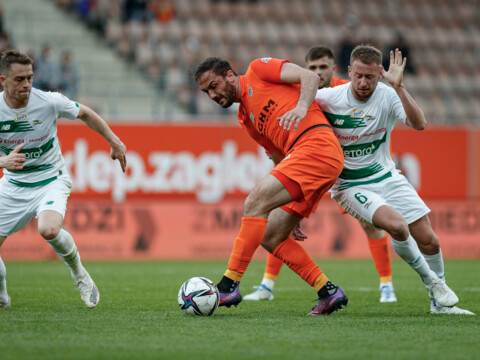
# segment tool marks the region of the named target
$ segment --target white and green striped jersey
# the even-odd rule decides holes
[[[390,136],[397,120],[406,121],[406,114],[400,99],[393,88],[379,82],[372,96],[365,102],[355,99],[351,91],[351,83],[344,84],[333,88],[324,88],[317,91],[316,99],[329,121],[342,147],[345,161],[343,170],[331,191],[340,191],[355,185],[378,182],[391,175],[391,171],[395,169],[395,164],[390,155]]]
[[[4,169],[4,176],[9,182],[18,186],[27,187],[39,186],[54,180],[59,175],[59,171],[64,165],[64,160],[58,143],[56,118],[76,119],[79,112],[79,104],[67,98],[60,93],[46,92],[32,88],[27,107],[19,109],[11,109],[6,103],[3,97],[4,93],[0,92],[0,155],[5,156],[18,146],[24,143],[24,148],[20,151],[27,156],[22,170],[15,171]]]

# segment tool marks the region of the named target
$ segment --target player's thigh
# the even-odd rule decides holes
[[[44,187],[41,194],[37,207],[37,215],[39,219],[43,218],[47,219],[57,220],[55,216],[53,218],[50,216],[40,217],[40,214],[46,210],[55,212],[61,215],[62,220],[65,215],[67,207],[67,202],[71,192],[72,187],[72,183],[70,178],[66,173],[54,181]]]
[[[333,198],[345,211],[355,218],[363,222],[373,225],[373,216],[380,207],[387,204],[384,198],[380,195],[368,189],[356,186],[351,188],[334,193]]]
[[[288,203],[292,201],[290,194],[282,183],[274,176],[268,173],[254,188],[248,195],[244,205],[244,216],[264,217],[267,218],[269,212],[274,209],[280,206]]]
[[[384,191],[383,193],[388,205],[400,213],[404,218],[408,224],[411,224],[428,214],[430,210],[425,203],[419,196],[417,192],[404,176],[400,174],[394,174],[392,178],[386,181],[388,181],[384,187]]]
[[[22,188],[9,184],[4,178],[0,180],[0,235],[6,237],[15,233],[24,227],[31,219],[35,214],[35,209],[32,197],[32,191],[26,188]]]

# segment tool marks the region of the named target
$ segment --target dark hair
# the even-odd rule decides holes
[[[200,77],[206,72],[211,70],[214,74],[219,75],[225,77],[228,71],[231,70],[236,76],[237,74],[232,68],[229,62],[223,59],[216,57],[210,57],[197,66],[194,77],[197,82]]]
[[[322,58],[326,56],[330,59],[334,60],[334,57],[333,52],[329,47],[323,46],[312,46],[308,51],[305,57],[305,61],[307,62],[316,60]]]
[[[10,70],[12,64],[16,63],[24,65],[33,65],[33,60],[28,56],[24,54],[17,50],[9,49],[5,49],[0,56],[0,74],[6,76]]]
[[[366,44],[362,44],[355,47],[352,51],[350,59],[350,66],[355,60],[359,60],[366,64],[370,64],[374,62],[378,64],[378,65],[382,64],[382,52],[378,49],[371,45]]]

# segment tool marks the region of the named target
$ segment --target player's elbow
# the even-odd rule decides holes
[[[420,131],[425,129],[427,124],[426,121],[424,121],[420,123],[415,126],[415,129]]]
[[[416,130],[418,130],[420,131],[425,129],[427,125],[427,123],[426,119],[422,116],[423,117],[412,120],[408,119],[407,124]]]

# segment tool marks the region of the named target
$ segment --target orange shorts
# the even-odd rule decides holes
[[[330,188],[333,185],[343,169],[343,155],[341,147],[332,130],[327,127],[320,127],[311,130],[301,136],[282,161],[272,170],[271,174],[277,178],[285,187],[292,197],[292,202],[281,207],[285,211],[300,218],[308,217],[315,208],[321,198]]]

